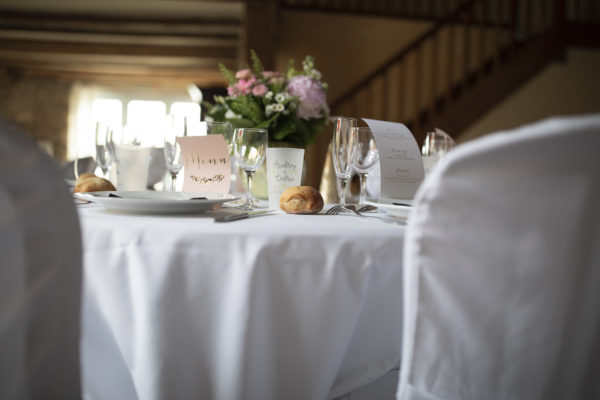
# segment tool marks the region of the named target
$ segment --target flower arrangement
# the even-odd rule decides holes
[[[265,71],[262,63],[255,52],[251,50],[252,68],[242,69],[234,73],[221,64],[219,68],[228,82],[227,96],[214,96],[214,104],[202,104],[208,109],[205,119],[209,121],[229,121],[234,128],[246,127],[267,128],[269,133],[269,143],[286,142],[303,148],[315,141],[315,136],[323,127],[327,121],[329,110],[326,99],[327,84],[321,81],[321,73],[314,68],[314,59],[309,55],[302,61],[302,71],[295,70],[293,59],[289,64],[285,74],[272,71]]]

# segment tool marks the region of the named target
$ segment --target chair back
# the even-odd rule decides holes
[[[37,149],[36,145],[24,135],[0,120],[0,399],[81,399],[79,356],[81,269],[81,241],[77,214],[68,188],[56,163]]]
[[[444,158],[419,189],[405,239],[405,289],[403,355],[397,398],[402,400],[447,399],[505,400],[534,399],[600,399],[600,114],[547,120],[510,131],[496,133],[457,147]]]

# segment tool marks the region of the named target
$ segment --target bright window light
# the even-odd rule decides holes
[[[166,115],[166,106],[164,102],[158,101],[131,100],[127,106],[127,128],[124,128],[122,140],[125,143],[130,143],[137,142],[145,147],[161,147],[163,144],[164,127]]]

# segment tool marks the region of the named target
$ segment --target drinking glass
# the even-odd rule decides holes
[[[428,175],[438,161],[450,150],[455,147],[455,142],[450,135],[436,128],[435,130],[427,133],[424,142],[422,149],[422,153],[425,175]]]
[[[232,126],[230,122],[216,122],[210,121],[212,122],[206,122],[206,129],[207,135],[216,134],[222,134],[224,137],[227,144],[229,150],[230,156],[233,156],[233,130]]]
[[[111,163],[111,157],[110,148],[108,142],[108,134],[109,130],[107,126],[104,125],[97,121],[95,129],[95,149],[96,155],[95,159],[98,166],[101,170],[104,178],[106,178],[107,173]]]
[[[176,187],[176,179],[183,166],[183,161],[180,144],[177,141],[177,137],[181,137],[185,136],[185,132],[182,126],[177,125],[173,116],[169,114],[166,119],[166,124],[164,136],[164,153],[166,166],[171,176],[172,185],[170,190],[175,191]]]
[[[216,134],[222,134],[224,137],[227,144],[230,158],[231,175],[230,176],[230,192],[233,193],[238,192],[236,191],[238,178],[237,177],[238,166],[234,156],[233,143],[233,130],[232,126],[230,122],[225,122],[211,121],[206,123],[206,131],[207,135]]]
[[[245,172],[247,177],[246,201],[243,207],[248,210],[256,208],[253,204],[251,192],[252,184],[252,177],[256,171],[264,161],[266,150],[268,143],[268,133],[266,129],[252,128],[239,128],[234,131],[233,143],[234,141],[234,152],[238,163]]]
[[[351,177],[353,159],[356,148],[356,137],[353,128],[357,126],[357,122],[356,118],[337,117],[335,121],[332,144],[332,159],[335,172],[337,177],[341,182],[340,204],[345,205],[347,201],[345,197],[348,184]]]
[[[369,127],[355,127],[353,130],[356,137],[356,149],[353,160],[354,169],[357,171],[360,179],[360,190],[359,205],[364,205],[366,198],[366,186],[367,176],[369,172],[373,167],[379,158],[375,140],[371,130]]]

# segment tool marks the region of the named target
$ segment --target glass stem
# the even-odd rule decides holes
[[[246,204],[246,209],[251,209],[252,207],[252,196],[251,192],[252,188],[252,177],[254,173],[254,171],[246,171],[247,179],[247,183]]]
[[[171,190],[174,191],[176,190],[176,182],[177,174],[175,173],[171,173],[172,181],[172,185]]]
[[[349,179],[350,178],[342,178],[341,181],[340,205],[345,205],[346,203],[346,190],[348,185]]]
[[[364,205],[364,203],[366,199],[366,188],[367,174],[365,173],[361,173],[359,174],[360,184],[360,190],[359,205]]]

